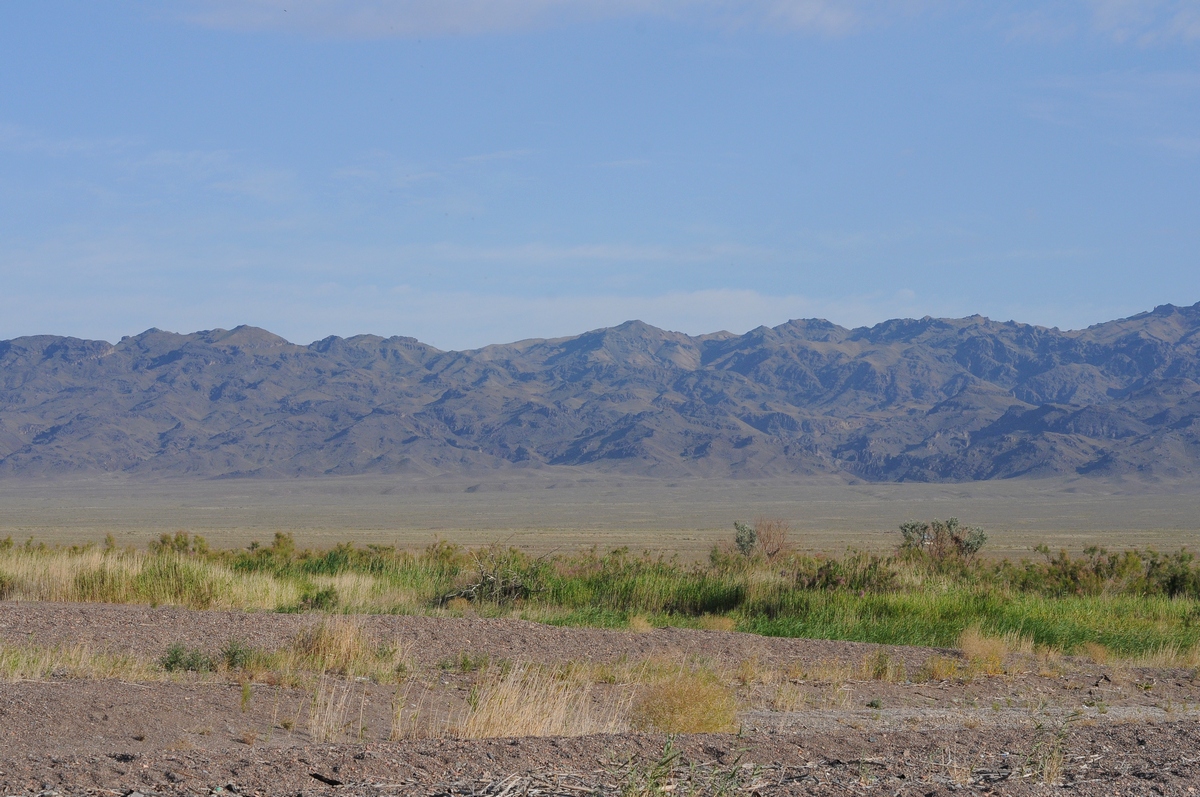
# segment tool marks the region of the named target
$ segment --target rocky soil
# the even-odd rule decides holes
[[[703,793],[931,795],[952,793],[1193,795],[1200,786],[1200,680],[1191,669],[1101,665],[1085,659],[1014,656],[1003,675],[938,680],[873,679],[858,666],[882,650],[912,675],[932,656],[955,658],[955,651],[764,638],[731,632],[661,629],[645,633],[557,628],[514,620],[417,617],[361,617],[365,632],[380,642],[405,646],[414,666],[409,682],[397,686],[344,680],[353,722],[331,742],[316,739],[300,718],[312,696],[305,688],[272,683],[241,684],[229,676],[183,674],[139,680],[78,678],[61,671],[36,680],[0,682],[0,794],[304,794],[582,795],[589,793]],[[440,738],[390,739],[395,704],[434,698],[449,710],[467,703],[475,674],[446,664],[464,654],[497,662],[624,662],[648,659],[702,661],[728,675],[738,692],[740,733],[667,737],[657,734],[465,740]],[[296,615],[201,612],[141,607],[0,602],[0,640],[8,651],[24,646],[75,646],[156,659],[175,642],[215,652],[232,637],[266,651],[284,646],[317,618]]]

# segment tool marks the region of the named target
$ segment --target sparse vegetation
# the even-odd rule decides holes
[[[240,550],[216,550],[185,532],[162,536],[145,552],[105,546],[51,547],[33,543],[0,545],[0,594],[19,600],[87,601],[348,614],[410,612],[520,616],[553,624],[643,629],[674,625],[775,635],[955,647],[969,628],[986,638],[1012,639],[1069,653],[1105,650],[1117,658],[1173,649],[1181,659],[1200,642],[1200,564],[1191,552],[1126,551],[1118,554],[1092,547],[1080,559],[1042,549],[1038,559],[987,560],[978,555],[987,535],[956,520],[904,523],[892,555],[851,551],[840,557],[803,555],[790,546],[786,522],[758,517],[752,526],[739,522],[729,544],[715,548],[707,562],[692,564],[620,550],[534,557],[511,547],[468,550],[441,541],[421,551],[344,544],[325,550],[299,550],[287,533]],[[229,668],[254,668],[252,656],[233,648],[221,654]],[[330,662],[332,671],[342,671],[346,663]]]

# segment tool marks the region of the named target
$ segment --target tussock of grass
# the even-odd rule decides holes
[[[630,617],[628,623],[629,629],[635,633],[648,633],[655,630],[655,626],[645,617],[641,615],[635,615]]]
[[[459,738],[486,738],[500,736],[563,736],[620,733],[628,730],[629,698],[619,696],[602,702],[595,700],[591,685],[574,679],[565,679],[542,667],[519,666],[502,675],[487,678],[473,693],[470,700],[470,710],[453,732]]]
[[[935,655],[929,657],[923,664],[918,673],[916,680],[921,681],[943,681],[954,680],[961,675],[962,669],[958,660],[948,657]]]
[[[974,671],[989,675],[997,675],[1004,672],[1005,661],[1010,652],[1010,647],[1006,639],[984,634],[978,626],[972,626],[964,631],[959,637],[958,646],[962,651],[969,665]]]
[[[703,615],[698,622],[699,627],[704,630],[731,632],[736,630],[737,624],[733,618],[713,615]]]
[[[1088,642],[1081,646],[1080,653],[1095,663],[1101,665],[1108,664],[1110,657],[1110,653],[1108,649],[1102,645],[1092,642]]]
[[[676,677],[645,688],[633,705],[631,723],[634,728],[641,730],[652,730],[671,734],[686,733],[715,733],[735,730],[737,705],[731,690],[709,673],[693,671],[681,673]]]
[[[862,668],[864,677],[871,679],[892,683],[901,683],[908,679],[905,662],[901,659],[895,658],[885,651],[880,651],[874,654],[866,656],[863,661]]]

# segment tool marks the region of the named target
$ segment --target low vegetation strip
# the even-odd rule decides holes
[[[118,548],[109,539],[104,546],[53,547],[36,543],[0,542],[0,599],[99,602],[292,612],[473,614],[517,617],[555,624],[637,629],[668,625],[748,631],[761,634],[928,646],[952,646],[969,627],[997,636],[1013,634],[1066,653],[1097,646],[1122,656],[1191,651],[1200,643],[1200,564],[1191,552],[1088,550],[1081,559],[1043,549],[1024,560],[986,560],[977,555],[987,535],[955,521],[903,524],[894,553],[883,555],[851,551],[840,557],[803,556],[789,547],[787,525],[780,520],[736,524],[730,544],[714,547],[707,562],[695,564],[619,550],[538,557],[508,546],[468,549],[440,541],[420,551],[342,544],[326,550],[298,550],[290,536],[279,532],[271,543],[234,550],[211,550],[202,538],[182,532],[164,536],[144,550]]]

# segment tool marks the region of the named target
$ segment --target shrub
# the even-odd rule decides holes
[[[198,649],[187,647],[180,643],[175,643],[169,647],[166,653],[160,658],[159,663],[162,668],[169,672],[183,671],[196,672],[209,672],[214,669],[213,662],[211,658]]]
[[[254,649],[237,639],[230,639],[220,653],[220,659],[228,669],[244,669],[251,663],[255,655]]]
[[[710,674],[699,672],[687,672],[646,688],[633,706],[632,725],[637,730],[652,730],[671,734],[686,733],[715,733],[734,730],[736,718],[736,703],[731,690]]]
[[[760,517],[755,519],[754,531],[758,548],[768,563],[773,562],[787,554],[790,550],[789,536],[791,527],[785,519]]]
[[[901,524],[900,529],[902,537],[900,551],[913,554],[923,554],[937,564],[944,564],[955,560],[962,561],[970,560],[986,544],[987,536],[982,528],[960,525],[958,518],[952,517],[945,522],[935,519],[930,523],[911,521]]]
[[[754,528],[740,521],[734,521],[735,537],[735,544],[739,552],[745,557],[751,556],[757,544],[757,534]]]
[[[458,597],[473,602],[485,602],[500,605],[508,605],[525,600],[545,590],[545,580],[548,570],[543,559],[532,560],[522,552],[514,548],[502,549],[498,545],[473,553],[474,572],[469,576],[467,583],[460,585],[453,591],[439,597],[437,604],[444,605]]]
[[[152,553],[203,554],[208,553],[209,549],[205,538],[199,535],[192,536],[181,530],[172,535],[168,533],[163,533],[158,540],[151,543],[149,547]],[[107,550],[115,549],[115,540],[111,534],[106,536],[105,545]]]
[[[337,607],[339,598],[336,588],[332,587],[318,588],[310,586],[305,589],[297,603],[284,610],[290,613],[312,611],[331,611]]]

